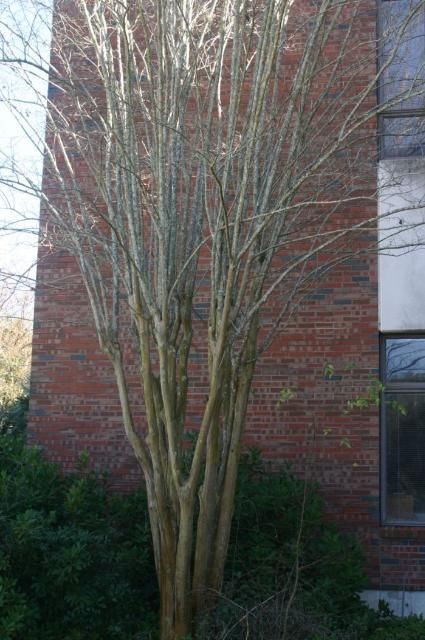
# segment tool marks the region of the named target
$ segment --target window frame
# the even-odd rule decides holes
[[[386,403],[385,399],[386,395],[396,393],[402,393],[407,395],[421,392],[425,395],[425,380],[422,382],[400,381],[386,381],[386,344],[387,340],[395,339],[420,339],[425,340],[425,332],[415,331],[405,331],[403,332],[388,332],[380,334],[380,353],[379,357],[380,373],[380,379],[383,385],[383,389],[381,392],[380,411],[380,511],[381,525],[391,526],[412,527],[425,527],[425,521],[394,519],[389,518],[386,513],[387,497],[387,433],[386,410]]]

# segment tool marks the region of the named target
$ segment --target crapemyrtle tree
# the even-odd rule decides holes
[[[57,0],[54,9],[50,60],[47,64],[29,38],[15,55],[12,44],[3,41],[3,60],[30,83],[44,71],[49,77],[45,135],[28,124],[26,130],[45,158],[42,189],[12,166],[7,179],[19,189],[39,192],[42,209],[41,244],[64,250],[74,257],[87,293],[101,350],[110,358],[118,387],[124,431],[144,475],[161,603],[161,640],[178,640],[193,632],[199,619],[221,587],[231,525],[239,458],[252,380],[258,358],[294,314],[301,300],[328,271],[354,254],[376,249],[376,181],[372,179],[376,157],[376,120],[380,113],[402,103],[407,95],[421,96],[423,82],[420,73],[390,94],[385,104],[376,101],[376,83],[382,81],[418,12],[418,3],[398,21],[382,67],[376,72],[375,7],[369,0]],[[197,382],[190,367],[195,334],[204,343],[204,399],[192,453],[188,457],[185,435]],[[141,425],[128,380],[128,358],[137,359],[145,420]],[[25,114],[12,104],[25,125]],[[356,215],[344,216],[347,206]],[[206,312],[200,320],[199,304]]]

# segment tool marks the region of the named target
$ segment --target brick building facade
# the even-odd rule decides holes
[[[250,401],[245,437],[246,446],[259,446],[266,461],[289,461],[299,473],[308,468],[321,485],[330,517],[346,530],[355,531],[365,548],[371,590],[425,591],[425,521],[421,517],[423,487],[420,473],[425,453],[416,462],[408,446],[419,447],[425,389],[421,388],[422,334],[425,329],[423,306],[408,289],[413,262],[422,259],[410,253],[394,259],[395,249],[379,257],[376,251],[367,252],[359,245],[350,249],[352,255],[327,271],[300,299],[296,310],[258,363]],[[41,444],[49,458],[58,462],[67,470],[74,468],[81,451],[88,451],[94,468],[109,471],[111,483],[122,488],[138,482],[141,476],[122,431],[121,412],[112,365],[99,350],[87,298],[74,258],[64,249],[44,245],[40,246],[35,306],[30,423],[30,441]],[[354,223],[400,207],[393,199],[401,196],[394,185],[380,190],[378,205],[374,199],[381,176],[402,166],[401,176],[412,176],[420,199],[425,195],[423,158],[406,160],[406,156],[423,154],[423,137],[414,154],[404,136],[404,147],[397,150],[386,133],[386,127],[420,115],[423,103],[393,112],[389,110],[380,118],[381,160],[377,170],[375,143],[368,123],[367,170],[362,170],[361,191],[369,195],[361,202],[345,203],[342,214]],[[186,424],[188,431],[197,429],[206,386],[204,334],[201,328],[194,334],[190,376],[196,380]],[[129,383],[139,425],[145,421],[138,383],[138,363],[129,355],[128,368]],[[376,41],[376,4],[370,1],[363,8],[361,28],[369,33],[371,42]],[[403,408],[400,415],[393,398],[385,395],[380,409],[372,402],[380,369],[386,394],[395,394]],[[361,92],[366,82],[375,76],[374,59],[353,84],[353,92]],[[203,324],[206,305],[201,296],[197,301],[195,323]],[[274,296],[264,315],[265,326],[282,301]],[[55,199],[55,178],[45,173],[43,188]],[[368,229],[368,242],[389,232],[385,221],[379,230]],[[60,92],[51,84],[50,95],[53,102],[61,101]],[[365,407],[350,406],[350,401],[369,397]],[[42,226],[50,219],[47,207],[42,208]],[[415,468],[415,473],[405,480],[409,464]],[[403,296],[404,318],[397,313]],[[401,356],[392,355],[393,348],[401,347]],[[129,352],[133,340],[127,325]],[[392,0],[387,5],[401,4],[406,0]],[[409,360],[406,344],[416,357]],[[403,217],[409,216],[408,206],[403,206]],[[392,409],[398,417],[388,416]],[[407,222],[405,234],[411,233]]]

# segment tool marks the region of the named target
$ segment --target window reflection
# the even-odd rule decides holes
[[[400,339],[386,339],[386,356],[385,379],[387,381],[399,380],[425,382],[425,339],[411,338]]]
[[[381,63],[384,68],[381,80],[381,102],[397,101],[394,105],[389,104],[388,109],[419,109],[424,107],[425,99],[423,92],[425,81],[424,67],[425,63],[425,12],[420,3],[403,0],[388,0],[381,5],[381,28],[383,41]]]
[[[379,5],[380,19],[380,60],[379,102],[384,111],[380,119],[380,130],[381,140],[380,147],[381,157],[425,156],[425,6],[422,0],[381,0]]]
[[[425,156],[425,116],[421,117],[383,117],[382,122],[382,153],[384,157],[415,156]]]

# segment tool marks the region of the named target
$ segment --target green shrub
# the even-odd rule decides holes
[[[54,465],[45,461],[38,449],[26,447],[17,429],[0,434],[0,639],[5,640],[137,640],[154,637],[157,619],[158,599],[145,496],[141,491],[128,495],[110,495],[102,481],[82,467],[76,475],[64,477]],[[223,595],[214,617],[205,621],[207,638],[218,638],[224,630],[228,640],[245,639],[248,627],[254,639],[284,640],[284,636],[293,640],[370,640],[364,632],[372,628],[370,613],[360,602],[356,594],[364,585],[361,553],[353,540],[339,534],[335,528],[323,522],[323,504],[314,484],[302,482],[287,470],[267,475],[257,453],[251,452],[241,466]]]
[[[152,629],[156,618],[157,596],[154,566],[152,557],[145,496],[141,491],[130,495],[108,496],[104,484],[91,474],[63,478],[55,466],[43,460],[39,450],[25,448],[22,438],[3,434],[0,438],[0,636],[3,640],[20,640],[27,637],[33,640],[128,640],[141,637],[140,632]]]
[[[393,617],[383,621],[378,622],[374,631],[368,636],[367,640],[424,640],[425,636],[425,619],[421,616],[412,616],[414,615],[403,618],[397,618]]]
[[[14,400],[0,405],[0,433],[24,433],[26,427],[27,419],[26,421],[29,402],[28,396],[21,396]]]
[[[226,574],[225,591],[226,598],[219,609],[220,623],[233,629],[228,638],[243,638],[249,624],[251,637],[273,639],[281,637],[286,628],[286,638],[312,640],[348,638],[357,639],[370,623],[368,609],[361,602],[357,594],[365,585],[362,554],[359,546],[352,537],[342,535],[323,518],[324,505],[315,484],[301,480],[286,468],[277,473],[267,473],[256,451],[250,453],[241,466]]]

